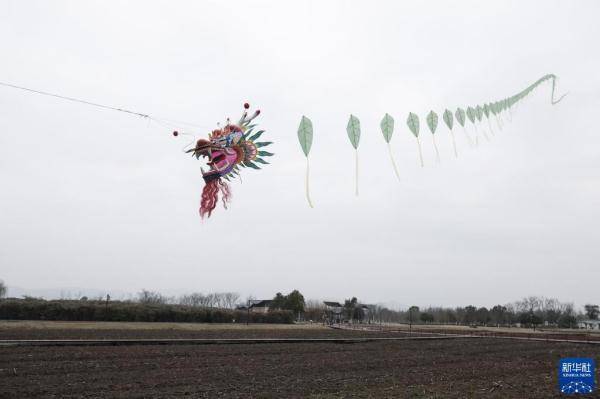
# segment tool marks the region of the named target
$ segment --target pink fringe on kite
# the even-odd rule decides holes
[[[213,180],[206,183],[203,189],[199,212],[201,217],[210,217],[212,212],[215,208],[219,199],[219,192],[221,192],[223,205],[225,209],[227,209],[227,205],[230,201],[231,197],[231,192],[229,186],[220,178]]]

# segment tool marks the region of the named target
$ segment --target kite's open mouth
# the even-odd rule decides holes
[[[207,164],[210,169],[206,172],[202,167],[201,169],[203,177],[206,182],[216,179],[229,173],[233,168],[237,159],[237,152],[229,148],[218,147],[210,144],[211,143],[200,143],[192,150],[187,151],[192,153],[198,160],[201,156],[207,159]]]

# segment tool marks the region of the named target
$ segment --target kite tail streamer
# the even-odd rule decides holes
[[[393,155],[390,143],[388,141],[388,148],[391,161],[395,174],[398,180],[399,181],[400,181],[400,177],[397,168]]]
[[[432,134],[432,138],[434,147],[435,148],[436,156],[436,162],[439,163],[440,163],[440,157],[439,152],[435,138],[435,136],[436,135]]]
[[[483,136],[486,140],[488,142],[490,142],[489,136],[488,136],[486,131],[483,125],[480,126],[480,129],[478,129],[476,123],[475,125],[476,131],[479,132],[479,130],[480,130]]]
[[[553,75],[552,79],[552,83],[551,100],[551,104],[554,105],[560,102],[568,93],[568,92],[559,97],[558,100],[554,100],[555,89],[557,77]]]
[[[489,129],[492,135],[495,136],[495,134],[492,128],[492,125],[490,120],[488,117],[487,121],[488,120]]]
[[[358,196],[359,194],[358,184],[359,166],[358,155],[358,151],[356,148],[355,155],[356,153],[355,159],[356,163],[355,174],[355,195]]]
[[[477,147],[479,144],[479,131],[476,124],[474,122],[473,124],[475,132],[475,146]]]
[[[311,208],[314,208],[310,197],[309,182],[309,160],[307,156],[306,173],[306,181],[305,179],[306,185],[306,196],[308,203]]]
[[[495,118],[496,118],[496,122],[498,126],[499,129],[502,130],[503,130],[503,125],[501,121],[501,119],[499,115],[496,115]]]
[[[466,137],[470,147],[473,148],[474,144],[474,142],[470,135],[469,134],[465,126],[462,126],[463,131],[465,136]]]
[[[420,161],[421,167],[424,167],[424,165],[422,153],[419,137],[417,135],[416,140],[417,138],[418,149]]]
[[[482,125],[481,130],[482,132],[484,137],[488,143],[489,141],[490,143],[490,139],[489,136],[488,136],[486,131]]]
[[[455,138],[454,134],[452,130],[450,130],[450,132],[452,140],[453,147],[456,159],[458,156],[456,144]]]
[[[218,202],[219,198],[219,191],[222,195],[222,200],[224,208],[227,208],[227,205],[231,198],[231,193],[228,185],[219,178],[218,179],[212,180],[206,183],[203,189],[200,208],[199,210],[201,218],[210,217]]]

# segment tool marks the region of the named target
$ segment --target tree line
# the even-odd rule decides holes
[[[112,300],[109,295],[91,299],[84,296],[79,299],[46,300],[41,298],[25,297],[21,299],[11,298],[0,300],[0,315],[0,319],[17,320],[52,320],[75,321],[122,321],[145,322],[191,322],[214,323],[290,323],[294,322],[295,316],[292,311],[283,309],[266,313],[252,313],[236,309],[239,301],[239,294],[230,292],[202,294],[194,293],[177,297],[164,296],[158,292],[143,289],[135,297],[129,300]],[[7,293],[3,282],[0,286],[0,299]]]
[[[438,324],[446,324],[480,326],[517,326],[532,327],[544,325],[563,328],[576,328],[580,320],[598,320],[600,313],[599,305],[592,304],[586,304],[582,310],[577,311],[572,303],[566,303],[554,298],[532,296],[507,304],[499,304],[489,308],[470,305],[462,307],[425,307],[411,306],[406,309],[395,310],[379,305],[361,305],[356,297],[344,300],[341,313],[345,321],[353,322],[374,323]],[[307,320],[321,320],[329,315],[324,302],[309,300],[304,313]]]
[[[158,321],[236,322],[291,322],[295,320],[325,321],[328,310],[321,300],[306,300],[300,291],[294,290],[285,295],[279,292],[271,300],[268,313],[260,315],[247,311],[254,298],[250,297],[243,301],[238,293],[232,292],[200,293],[196,292],[177,297],[163,295],[159,292],[142,289],[132,300],[112,301],[109,296],[90,300],[86,296],[76,300],[61,300],[47,301],[35,298],[9,299],[0,302],[0,318],[62,320],[77,320]],[[531,296],[505,305],[499,304],[489,308],[470,305],[462,307],[425,307],[411,306],[407,309],[396,310],[376,304],[364,305],[355,297],[345,299],[342,306],[343,317],[346,321],[373,323],[447,324],[492,326],[534,326],[545,325],[567,328],[577,327],[578,321],[585,319],[598,320],[600,313],[599,305],[587,304],[580,310],[576,310],[573,303],[562,302],[555,298]],[[5,297],[7,290],[6,285],[0,279],[0,298]]]
[[[35,298],[16,299],[12,298],[0,301],[0,319],[13,320],[50,320],[73,321],[116,321],[139,322],[189,322],[212,323],[293,323],[295,318],[292,312],[283,310],[266,313],[252,313],[239,310],[214,308],[194,307],[172,304],[144,304],[137,302],[124,301],[72,300],[47,300]]]
[[[137,294],[136,301],[145,304],[178,304],[183,306],[226,309],[234,309],[239,305],[240,295],[234,292],[225,292],[205,293],[197,292],[183,295],[179,297],[173,297],[165,296],[158,292],[143,289]]]
[[[411,306],[405,310],[391,310],[385,307],[374,305],[368,305],[368,322],[393,322],[419,324],[447,324],[493,326],[534,326],[545,325],[566,328],[576,328],[579,320],[588,319],[597,320],[600,313],[598,305],[586,304],[582,311],[577,311],[572,303],[565,303],[553,298],[532,296],[504,305],[499,304],[489,308],[470,305],[462,307],[433,307],[421,308],[417,306]]]

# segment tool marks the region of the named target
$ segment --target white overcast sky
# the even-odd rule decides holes
[[[0,81],[68,95],[206,126],[188,131],[203,136],[227,117],[238,118],[245,100],[263,110],[259,120],[277,155],[262,171],[244,170],[242,184],[232,184],[234,199],[229,210],[217,209],[210,220],[201,222],[197,207],[203,184],[198,162],[180,151],[189,138],[172,138],[170,129],[133,116],[0,87],[0,276],[16,292],[53,289],[96,290],[134,293],[143,288],[174,294],[192,291],[233,291],[265,298],[297,288],[309,298],[341,299],[355,295],[365,302],[428,305],[495,305],[531,295],[551,296],[580,304],[599,301],[600,255],[600,133],[597,126],[600,104],[599,1],[162,1],[3,1],[0,10]],[[487,142],[481,137],[479,148],[470,148],[461,130],[456,131],[459,158],[454,160],[449,131],[440,125],[437,137],[442,162],[436,165],[430,133],[421,131],[425,168],[419,168],[416,142],[404,124],[409,110],[419,114],[481,103],[512,95],[548,72],[559,75],[557,93],[571,92],[560,105],[550,106],[550,84],[543,85],[516,110],[513,120]],[[305,161],[295,133],[302,114],[310,116],[316,128],[311,159],[313,209],[308,208],[304,195]],[[353,196],[354,153],[344,130],[350,112],[360,118],[363,132],[360,144],[360,197]],[[397,120],[392,146],[402,180],[396,181],[378,123],[386,111]]]

